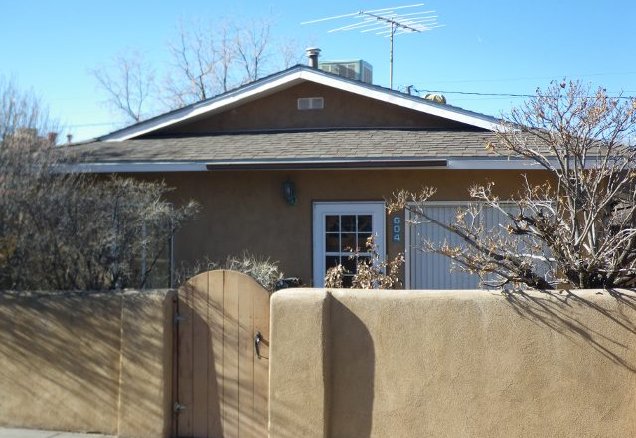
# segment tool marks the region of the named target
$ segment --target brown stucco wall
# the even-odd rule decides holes
[[[271,438],[294,437],[517,437],[636,437],[636,293],[628,292],[586,291],[503,295],[497,292],[477,291],[432,292],[428,291],[375,291],[301,289],[276,292],[271,299],[270,389],[270,434]]]
[[[248,131],[286,129],[301,129],[347,127],[369,127],[433,128],[460,128],[467,129],[467,126],[454,121],[417,112],[369,98],[356,95],[314,83],[303,83],[292,87],[282,92],[270,95],[228,110],[214,116],[200,116],[204,119],[192,121],[155,132],[151,135],[187,134],[198,133]],[[299,111],[297,107],[297,99],[305,97],[324,97],[324,109]]]
[[[172,310],[174,293],[169,291],[85,294],[75,293],[24,293],[0,292],[0,426],[73,431],[99,432],[127,437],[169,437],[171,423],[172,351]]]
[[[393,192],[399,189],[419,190],[424,184],[439,187],[434,200],[468,200],[468,187],[476,183],[495,182],[495,190],[503,197],[516,193],[521,183],[519,171],[468,171],[429,169],[422,170],[260,171],[229,171],[170,174],[162,175],[165,182],[176,189],[170,196],[177,204],[193,198],[201,204],[200,213],[178,233],[175,246],[177,262],[208,256],[213,260],[224,260],[227,255],[239,255],[246,250],[278,261],[287,276],[298,276],[308,284],[312,279],[312,203],[316,201],[380,201],[390,198]],[[283,199],[281,184],[288,179],[294,182],[297,190],[297,205],[288,206]],[[390,233],[390,218],[387,217],[387,248],[391,258],[404,249],[404,242],[393,242]],[[536,171],[528,176],[531,181],[543,181],[546,175]],[[153,178],[147,175],[139,177]]]

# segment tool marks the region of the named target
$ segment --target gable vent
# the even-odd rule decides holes
[[[298,110],[316,110],[324,108],[324,101],[323,97],[309,97],[307,98],[298,98],[297,102],[297,106]]]

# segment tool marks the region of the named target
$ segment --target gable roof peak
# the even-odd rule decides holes
[[[459,122],[474,127],[490,130],[494,130],[499,124],[499,119],[446,104],[436,102],[395,90],[372,84],[350,79],[309,66],[299,64],[224,93],[163,114],[99,137],[98,141],[120,141],[135,138],[191,119],[206,114],[214,114],[235,105],[248,102],[267,95],[277,92],[306,81],[316,83],[373,99]]]

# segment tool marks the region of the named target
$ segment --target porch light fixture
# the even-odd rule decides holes
[[[295,184],[291,180],[287,179],[282,185],[282,189],[283,197],[289,206],[294,206],[296,203],[296,193]]]

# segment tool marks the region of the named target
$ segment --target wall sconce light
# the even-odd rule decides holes
[[[283,196],[288,205],[293,206],[296,204],[296,193],[295,184],[291,181],[288,178],[282,185]]]

